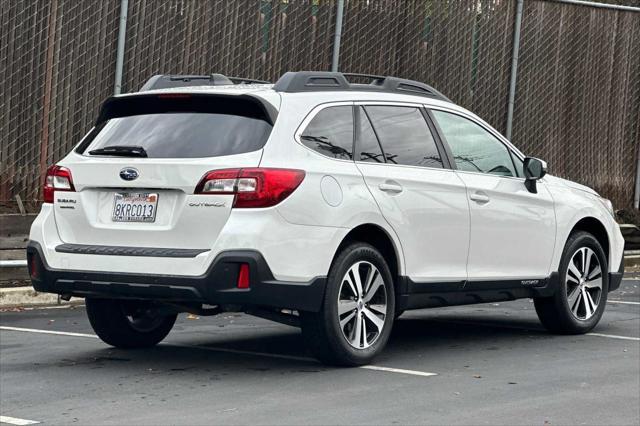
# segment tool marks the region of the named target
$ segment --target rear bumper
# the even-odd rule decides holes
[[[36,270],[31,276],[33,287],[37,291],[80,297],[92,297],[153,300],[170,302],[193,303],[216,305],[237,305],[258,307],[281,308],[315,312],[319,311],[324,295],[326,277],[317,277],[307,282],[292,282],[275,280],[267,263],[259,252],[250,250],[237,250],[221,252],[202,276],[192,276],[83,271],[55,269],[48,266],[39,242],[30,241],[27,248],[28,263]],[[248,263],[250,272],[250,288],[241,290],[236,286],[240,263]]]
[[[624,257],[623,257],[620,264],[617,272],[609,272],[609,292],[617,290],[620,286],[623,278],[624,272]]]

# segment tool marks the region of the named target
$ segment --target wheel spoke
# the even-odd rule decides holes
[[[359,269],[360,263],[356,263],[350,270],[351,274],[353,277],[353,284],[355,285],[357,292],[357,296],[362,297],[363,293],[362,285],[361,280],[360,273]]]
[[[363,288],[363,295],[365,295],[368,293],[371,286],[373,282],[376,278],[378,275],[378,271],[376,267],[371,266],[368,270],[366,275],[365,284]]]
[[[576,299],[571,309],[574,315],[577,317],[578,313],[578,310],[582,302],[582,293],[580,290],[578,296]]]
[[[384,320],[379,317],[373,312],[367,308],[364,308],[363,311],[364,315],[374,324],[377,329],[378,333],[381,333],[384,325]]]
[[[355,311],[357,307],[357,302],[355,301],[348,301],[340,300],[338,304],[338,312],[339,316],[341,316],[346,313],[351,311]]]
[[[362,331],[361,331],[363,343],[362,341],[362,347],[366,347],[365,348],[369,346],[367,338],[367,335],[366,322],[363,315],[363,317],[361,317],[362,327]]]
[[[585,276],[586,277],[589,273],[591,258],[593,253],[590,249],[586,248],[584,248],[583,257],[583,276]]]
[[[360,341],[361,343],[362,322],[362,318],[358,316],[357,316],[355,320],[355,325],[352,331],[350,340],[352,344],[356,347],[361,347]]]
[[[382,315],[386,315],[386,305],[382,304],[369,304],[368,307],[368,309],[375,313]]]
[[[568,298],[568,304],[571,309],[573,309],[574,305],[576,304],[576,300],[580,294],[580,288],[579,286],[575,286],[573,290],[569,293]]]
[[[348,284],[350,289],[355,297],[357,298],[360,296],[359,295],[351,277],[351,271],[352,270],[348,271],[344,278],[344,282],[345,280]]]
[[[592,314],[590,303],[587,297],[586,291],[583,289],[581,293],[582,293],[582,299],[585,310],[585,319],[590,317]]]
[[[365,295],[363,299],[364,302],[367,303],[373,298],[378,291],[380,287],[384,284],[384,282],[380,274],[377,274],[377,276],[373,283],[371,285],[368,291]]]
[[[595,269],[588,275],[587,280],[591,281],[592,280],[599,277],[601,274],[601,270],[599,265],[597,265],[593,268]]]
[[[602,278],[598,278],[590,280],[586,282],[585,283],[585,287],[592,289],[596,288],[601,289],[602,287]]]
[[[575,278],[574,281],[579,282],[580,279],[582,275],[576,266],[573,259],[569,262],[568,268],[568,272],[571,272]],[[566,275],[569,277],[569,274]]]
[[[591,309],[592,314],[595,314],[595,312],[597,308],[597,306],[594,301],[591,295],[588,291],[585,290],[585,294]]]
[[[354,317],[357,314],[355,313],[357,312],[353,311],[340,321],[341,330],[342,329],[344,329],[345,325],[351,321]]]

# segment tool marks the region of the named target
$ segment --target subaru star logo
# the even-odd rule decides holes
[[[121,170],[119,174],[122,179],[127,181],[131,181],[136,179],[137,177],[138,179],[139,174],[138,170],[134,168],[125,168]]]

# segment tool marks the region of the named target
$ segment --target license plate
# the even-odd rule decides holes
[[[112,222],[147,222],[151,223],[155,221],[157,207],[158,193],[115,193],[114,202],[114,207],[112,217]]]

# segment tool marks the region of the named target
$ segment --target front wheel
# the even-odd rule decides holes
[[[561,334],[581,334],[589,332],[598,324],[604,312],[608,293],[608,269],[606,256],[598,240],[587,232],[579,231],[570,236],[564,249],[559,270],[560,278],[560,284],[558,290],[554,296],[546,298],[533,298],[537,314],[543,325],[550,331]]]
[[[301,312],[303,337],[315,356],[325,363],[346,366],[356,366],[366,364],[382,351],[390,335],[395,313],[395,296],[392,276],[384,257],[371,245],[363,243],[355,243],[341,251],[332,264],[327,280],[325,295],[320,313]]]
[[[152,303],[139,301],[87,298],[85,302],[87,314],[92,327],[101,340],[110,345],[120,348],[145,348],[154,346],[166,337],[175,323],[177,314],[165,315],[160,314]]]

